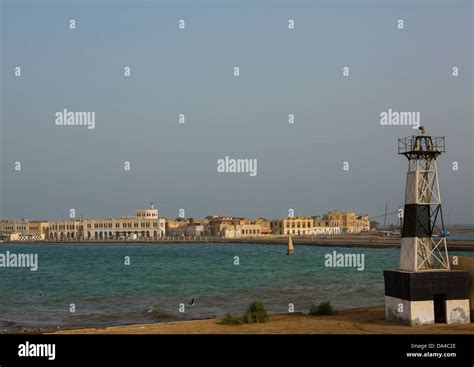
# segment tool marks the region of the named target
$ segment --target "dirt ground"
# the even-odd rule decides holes
[[[103,329],[90,329],[62,330],[54,333],[67,334],[474,334],[474,323],[453,325],[441,324],[413,327],[402,325],[386,320],[383,306],[375,308],[365,308],[342,311],[330,316],[311,316],[299,313],[271,315],[269,322],[261,324],[249,324],[230,326],[218,324],[219,319],[185,321],[111,327]]]

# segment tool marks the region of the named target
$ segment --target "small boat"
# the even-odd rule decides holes
[[[290,234],[288,241],[288,246],[287,255],[291,255],[290,256],[294,255],[294,248],[292,239]]]

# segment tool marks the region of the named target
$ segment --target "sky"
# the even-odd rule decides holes
[[[418,133],[412,126],[381,126],[380,117],[383,111],[418,112],[429,135],[446,136],[446,153],[438,159],[443,210],[447,224],[474,224],[473,127],[473,1],[198,1],[5,1],[1,2],[0,218],[67,219],[71,208],[84,217],[108,218],[121,216],[154,202],[163,216],[174,218],[184,208],[186,217],[196,218],[214,214],[273,218],[286,217],[290,208],[298,215],[313,215],[336,209],[367,213],[371,217],[383,214],[386,202],[392,211],[403,205],[407,159],[397,154],[397,139]],[[95,128],[56,125],[55,113],[62,110],[95,112]],[[227,157],[257,160],[258,174],[217,172],[217,160]],[[178,29],[178,19],[185,19],[185,29]],[[295,29],[288,29],[288,19],[295,20]],[[185,124],[178,123],[178,115],[185,114]],[[76,21],[76,29],[69,29],[70,18]],[[131,75],[124,76],[125,66],[130,66]],[[240,76],[234,76],[234,66],[240,67]],[[288,114],[294,114],[294,124],[288,123]],[[21,76],[14,75],[16,66],[21,67]],[[342,75],[345,66],[349,67],[349,76]],[[130,162],[130,171],[124,170],[124,162]],[[456,65],[460,75],[451,75]],[[400,18],[405,28],[397,29]]]

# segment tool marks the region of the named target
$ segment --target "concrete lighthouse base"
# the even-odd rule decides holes
[[[386,318],[390,320],[397,320],[412,326],[439,323],[470,323],[469,286],[469,274],[464,271],[433,270],[420,272],[413,272],[401,270],[389,270],[384,272],[385,288],[385,302]]]

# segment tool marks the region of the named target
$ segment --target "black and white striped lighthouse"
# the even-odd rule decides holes
[[[403,220],[402,237],[400,259],[400,268],[404,270],[415,271],[439,268],[449,270],[449,265],[442,211],[436,160],[439,155],[445,152],[445,137],[435,137],[420,135],[399,139],[398,153],[408,157],[408,170],[406,179],[405,202]]]
[[[426,136],[424,127],[420,127],[421,135],[406,137],[398,140],[398,153],[408,158],[408,170],[406,178],[405,203],[403,214],[403,223],[400,254],[400,267],[396,270],[384,271],[386,315],[388,319],[397,319],[411,325],[429,324],[437,322],[452,323],[470,322],[469,299],[469,277],[467,272],[450,270],[442,211],[436,160],[445,150],[445,137]]]

